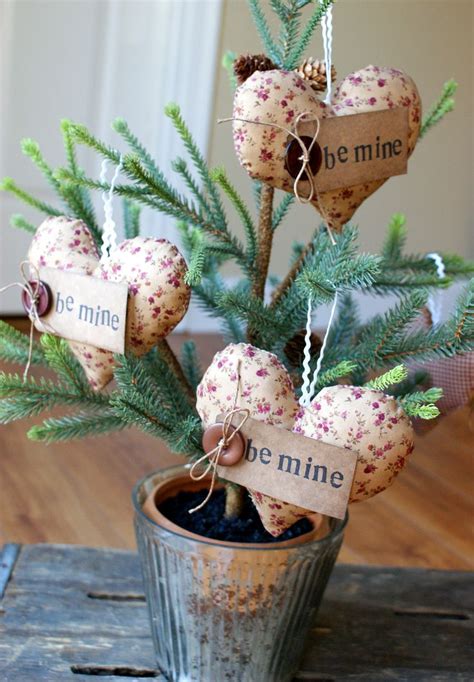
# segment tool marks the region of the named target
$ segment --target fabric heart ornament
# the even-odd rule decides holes
[[[291,139],[286,131],[291,129],[299,114],[310,113],[319,119],[329,117],[366,113],[405,106],[408,110],[408,155],[412,153],[418,137],[421,123],[421,101],[415,84],[411,78],[400,70],[370,65],[347,76],[336,88],[330,105],[326,105],[316,94],[309,83],[301,78],[297,73],[277,70],[253,73],[235,92],[233,112],[233,133],[235,150],[241,164],[252,177],[273,186],[290,192],[294,192],[294,179],[285,168],[286,149]],[[317,174],[315,180],[316,195],[311,202],[333,229],[338,230],[350,219],[361,203],[380,187],[387,179],[383,179],[317,193]],[[316,131],[315,122],[305,122],[298,126],[298,134],[313,136]],[[302,181],[301,186],[301,196],[308,196],[310,189],[308,181]]]
[[[136,237],[122,242],[104,263],[100,263],[97,247],[90,231],[84,222],[66,217],[52,217],[45,220],[39,227],[32,241],[28,254],[28,261],[37,268],[48,267],[116,282],[127,281],[129,291],[125,340],[125,348],[137,356],[145,354],[161,339],[169,334],[186,313],[190,298],[190,289],[183,279],[187,269],[185,260],[176,247],[165,239]],[[83,367],[92,387],[98,390],[104,387],[113,378],[114,355],[106,350],[70,341],[69,345]]]
[[[349,502],[354,502],[369,498],[381,492],[390,486],[403,467],[414,446],[412,422],[395,399],[378,390],[361,387],[338,385],[322,389],[308,407],[298,413],[293,432],[333,445],[357,452],[358,456]]]
[[[322,390],[307,409],[299,406],[289,374],[275,355],[246,344],[232,344],[216,354],[197,389],[197,409],[206,427],[214,423],[219,415],[230,411],[233,407],[239,379],[237,368],[240,359],[240,382],[237,406],[249,408],[251,417],[305,436],[357,452],[358,458],[350,498],[351,502],[371,497],[389,486],[402,468],[413,448],[413,431],[410,420],[394,399],[379,391],[351,386],[335,386]],[[265,528],[274,536],[278,536],[298,519],[312,513],[307,510],[252,490],[250,494]]]
[[[299,408],[291,379],[286,369],[275,355],[248,344],[231,344],[216,354],[198,386],[196,407],[205,427],[209,426],[217,421],[218,415],[227,413],[232,409],[237,394],[237,405],[249,409],[251,418],[291,430]],[[308,510],[276,499],[253,490],[248,490],[251,496],[266,530],[274,536],[278,536],[299,519],[309,515]],[[238,370],[240,361],[240,381]]]

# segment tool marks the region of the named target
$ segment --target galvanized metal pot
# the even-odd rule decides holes
[[[161,523],[159,517],[149,518],[143,508],[156,486],[162,484],[166,490],[179,485],[178,479],[189,480],[187,466],[176,466],[153,473],[137,484],[133,494],[136,534],[158,667],[169,680],[176,682],[284,682],[291,680],[297,669],[307,633],[315,616],[342,542],[345,521],[329,520],[327,533],[321,538],[321,532],[309,533],[287,543],[260,544],[226,543],[191,534],[165,520]]]

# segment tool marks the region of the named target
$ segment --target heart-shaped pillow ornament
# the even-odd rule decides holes
[[[337,385],[322,389],[307,408],[302,408],[297,417],[293,431],[305,436],[358,453],[356,468],[350,493],[349,502],[354,502],[369,498],[381,492],[390,486],[403,467],[414,446],[414,435],[411,420],[394,398],[385,394],[381,391],[362,387]]]
[[[285,367],[274,354],[244,343],[231,344],[216,354],[198,386],[196,407],[205,428],[218,421],[218,416],[232,410],[237,396],[237,406],[249,409],[251,418],[289,430],[293,428],[299,408],[292,381]],[[277,536],[299,519],[308,515],[308,510],[276,499],[253,490],[248,490],[257,509],[264,526],[272,535]]]
[[[184,280],[187,269],[186,262],[176,247],[165,239],[137,237],[123,241],[102,264],[91,231],[83,221],[64,217],[52,217],[45,220],[39,227],[32,241],[28,254],[28,261],[37,268],[49,267],[115,282],[127,282],[129,291],[125,337],[125,349],[138,356],[145,354],[161,339],[167,336],[182,319],[188,308],[191,290]],[[85,344],[69,341],[70,347],[83,367],[92,387],[99,390],[108,384],[113,377],[114,360],[112,352]]]
[[[350,496],[351,502],[371,497],[390,486],[413,449],[413,430],[409,418],[394,399],[377,390],[350,386],[335,386],[323,389],[307,408],[299,406],[291,379],[286,369],[275,355],[246,344],[232,344],[216,354],[197,389],[197,409],[206,427],[216,422],[219,415],[232,410],[237,390],[237,406],[249,409],[251,417],[317,440],[358,452],[358,458]],[[252,490],[250,494],[266,530],[277,537],[297,520],[313,512]],[[240,360],[240,387],[237,367]]]
[[[304,80],[297,73],[278,70],[255,72],[235,91],[233,113],[233,133],[235,149],[240,162],[252,178],[262,181],[274,187],[293,192],[295,181],[285,166],[287,148],[290,140],[287,130],[294,132],[292,128],[299,115],[306,113],[318,119],[381,111],[405,106],[408,110],[408,155],[414,150],[419,133],[421,121],[421,101],[415,84],[411,78],[400,70],[370,65],[349,75],[340,82],[336,88],[330,105],[326,105],[316,94],[309,82]],[[387,179],[382,179],[317,193],[317,174],[315,180],[315,194],[312,203],[332,229],[339,230],[348,222],[361,203],[380,187]],[[315,121],[298,124],[298,134],[313,136],[316,131]],[[302,196],[309,196],[310,186],[306,179],[300,182]]]

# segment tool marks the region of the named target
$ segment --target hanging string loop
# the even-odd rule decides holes
[[[113,218],[113,196],[117,180],[123,166],[123,156],[121,153],[119,163],[117,165],[108,190],[102,193],[103,206],[105,219],[103,225],[101,253],[101,263],[107,260],[115,249],[117,244],[116,224]],[[101,163],[100,183],[105,184],[107,180],[107,170],[108,162],[106,158]]]

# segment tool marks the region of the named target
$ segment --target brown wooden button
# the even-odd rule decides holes
[[[36,298],[36,310],[38,317],[46,315],[49,311],[51,307],[53,298],[49,286],[44,282],[36,280],[30,281],[29,282],[31,289],[34,293]],[[28,315],[31,313],[33,305],[29,292],[25,289],[22,292],[21,300],[25,311]]]
[[[297,139],[292,139],[288,145],[286,150],[285,163],[285,168],[292,178],[296,178],[302,167],[303,163],[301,157],[303,152],[300,144]],[[321,148],[317,142],[314,142],[309,155],[309,166],[313,175],[317,174],[322,164],[322,153]],[[309,149],[313,138],[303,135],[300,139],[307,150]],[[308,180],[306,172],[302,176],[302,180]]]
[[[245,449],[245,440],[241,433],[239,432],[232,437],[227,448],[223,450],[219,458],[218,465],[230,466],[236,464],[243,457]],[[204,432],[202,440],[203,449],[207,453],[211,452],[215,448],[216,448],[223,437],[223,432],[224,424],[218,422],[208,427]],[[231,424],[228,428],[228,436],[236,430]]]

